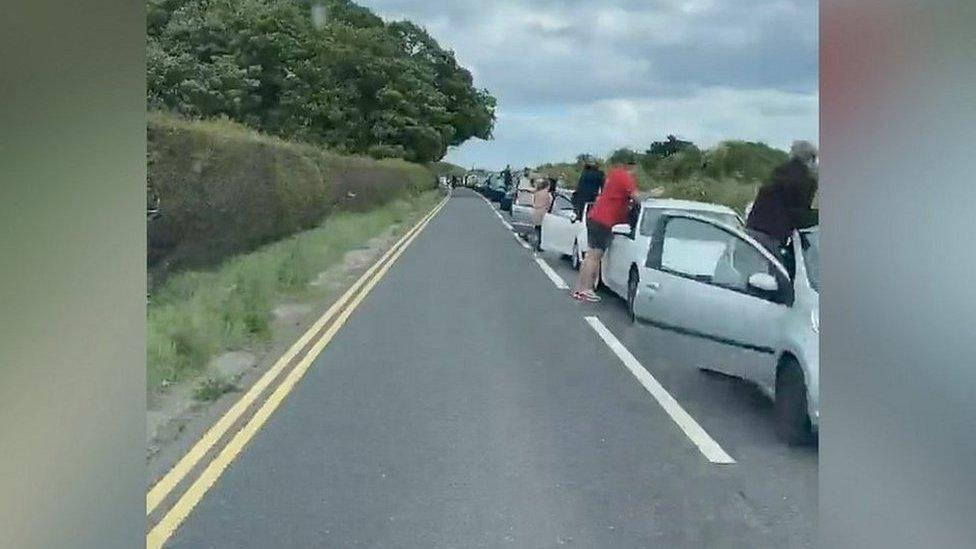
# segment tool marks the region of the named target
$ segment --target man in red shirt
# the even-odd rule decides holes
[[[572,295],[576,300],[596,302],[601,299],[593,290],[599,272],[602,256],[612,238],[612,227],[617,224],[628,222],[628,215],[632,202],[637,200],[638,189],[635,176],[636,162],[630,162],[624,167],[616,167],[610,170],[603,189],[590,209],[586,224],[588,240],[588,250],[584,258]]]

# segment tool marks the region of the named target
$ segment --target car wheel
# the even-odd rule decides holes
[[[581,260],[578,241],[574,241],[571,258],[571,265],[574,270],[579,270],[581,265]]]
[[[775,399],[776,431],[780,439],[791,445],[801,445],[809,443],[812,437],[811,423],[808,415],[807,402],[807,392],[803,372],[798,362],[791,357],[786,357],[777,370]]]
[[[632,267],[628,281],[627,298],[627,310],[629,318],[632,322],[636,322],[635,302],[637,290],[639,283],[639,273]]]

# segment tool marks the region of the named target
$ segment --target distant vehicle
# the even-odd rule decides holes
[[[485,194],[488,199],[493,202],[500,202],[505,194],[505,188],[503,175],[500,173],[490,173],[485,181]]]
[[[667,211],[655,219],[649,250],[630,280],[629,304],[635,319],[665,329],[727,347],[729,351],[702,367],[751,381],[774,401],[777,435],[791,445],[808,441],[819,425],[819,228],[794,232],[782,256],[777,257],[737,226],[709,216],[694,213]]]
[[[634,226],[627,223],[619,224],[612,228],[613,232],[611,243],[605,252],[601,265],[601,277],[604,285],[614,293],[628,301],[628,308],[631,315],[629,295],[629,280],[646,257],[657,221],[663,213],[671,211],[697,213],[740,228],[745,225],[734,210],[722,205],[686,200],[649,198],[640,203]]]
[[[485,181],[488,175],[488,172],[481,170],[473,170],[466,173],[464,177],[464,186],[480,191],[484,189],[485,185]]]

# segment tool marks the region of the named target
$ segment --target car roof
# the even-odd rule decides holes
[[[718,204],[688,200],[676,199],[649,198],[643,201],[644,207],[659,209],[686,210],[693,211],[704,211],[729,214],[738,215],[735,211],[726,206]]]

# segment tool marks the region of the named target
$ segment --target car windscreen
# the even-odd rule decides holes
[[[682,210],[683,212],[698,215],[712,219],[734,227],[742,227],[741,219],[736,215],[727,213],[710,211],[692,210]],[[668,210],[664,208],[648,208],[645,212],[644,216],[641,222],[640,233],[644,236],[652,236],[656,225],[660,215]]]
[[[815,290],[819,293],[819,284],[820,280],[819,271],[819,231],[801,232],[801,241],[804,257],[804,261],[810,285]]]

